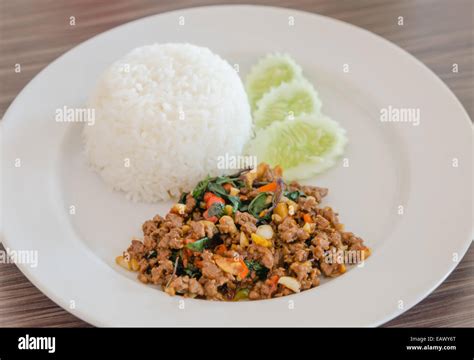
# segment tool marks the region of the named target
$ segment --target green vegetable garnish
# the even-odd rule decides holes
[[[256,137],[247,144],[246,154],[256,156],[260,160],[274,166],[279,165],[285,169],[284,177],[288,180],[309,178],[335,165],[337,160],[343,153],[347,140],[344,129],[336,122],[322,115],[302,115],[291,120],[276,121],[264,129],[257,131]]]
[[[254,217],[259,218],[259,214],[265,209],[271,206],[271,204],[267,203],[267,199],[268,193],[264,192],[258,195],[252,200],[248,206],[248,212],[252,214]]]
[[[193,191],[192,194],[195,199],[199,201],[200,200],[203,198],[205,192],[206,192],[208,185],[211,180],[212,179],[208,176],[207,178],[199,182]]]
[[[186,202],[186,198],[189,193],[188,192],[184,192],[182,193],[181,193],[178,203],[183,204],[187,203]]]
[[[194,251],[198,252],[202,252],[208,244],[209,242],[210,244],[210,240],[208,237],[204,237],[194,242],[186,244],[186,247],[191,250]]]
[[[241,201],[240,201],[239,197],[235,196],[227,196],[227,200],[232,204],[234,211],[238,210],[239,209],[241,205]]]
[[[187,264],[189,265],[185,268],[184,269],[184,273],[190,277],[193,278],[198,278],[201,276],[201,272],[198,268],[191,264]]]
[[[246,264],[250,271],[255,271],[256,274],[259,279],[262,280],[266,279],[267,275],[268,275],[269,269],[267,268],[257,261],[253,260],[244,260],[245,264]]]
[[[223,197],[227,197],[228,195],[226,191],[223,187],[223,186],[214,182],[209,182],[208,186],[208,190],[216,195]]]
[[[249,204],[241,204],[239,207],[239,211],[244,212],[248,212],[248,210]]]
[[[275,121],[281,121],[292,117],[296,117],[305,114],[320,113],[321,103],[316,92],[313,87],[308,81],[301,79],[297,79],[289,83],[284,83],[264,94],[257,104],[257,109],[254,114],[254,120],[257,128],[264,128]]]
[[[232,185],[233,187],[237,187],[236,181],[237,182],[239,178],[240,177],[219,176],[221,177],[217,177],[215,181],[216,184],[221,185],[228,183]]]
[[[299,200],[297,199],[300,197],[305,197],[306,195],[304,192],[297,190],[291,192],[287,191],[284,192],[284,196],[293,201]]]
[[[270,54],[259,61],[250,71],[246,79],[245,85],[249,100],[252,110],[255,110],[257,102],[261,99],[263,95],[273,88],[278,86],[283,83],[302,77],[302,71],[300,66],[296,64],[294,60],[287,55],[277,54]]]
[[[239,289],[236,293],[233,299],[233,301],[239,301],[248,299],[249,293],[249,289],[245,288],[243,289]]]

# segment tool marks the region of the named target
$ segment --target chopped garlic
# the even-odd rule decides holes
[[[184,215],[185,213],[186,205],[184,204],[177,203],[175,204],[174,204],[171,210],[171,212],[181,215]]]
[[[273,228],[269,225],[260,225],[257,229],[256,234],[261,237],[268,240],[273,238],[274,233]]]
[[[278,283],[286,287],[296,293],[300,292],[301,285],[296,278],[292,277],[284,276],[279,278]]]

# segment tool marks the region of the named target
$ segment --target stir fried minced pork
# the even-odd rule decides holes
[[[321,276],[335,277],[346,272],[346,265],[338,261],[327,261],[327,255],[339,251],[357,251],[362,254],[362,258],[370,256],[370,249],[363,244],[363,240],[350,232],[346,232],[337,215],[330,207],[319,205],[329,190],[312,186],[303,186],[295,182],[286,185],[282,179],[282,169],[278,166],[272,169],[262,162],[255,170],[244,170],[234,175],[203,179],[191,193],[183,193],[179,201],[164,218],[158,215],[143,224],[143,241],[133,240],[127,251],[116,259],[119,264],[138,273],[138,278],[142,283],[160,285],[166,293],[173,295],[178,294],[188,297],[215,300],[256,300],[283,296],[319,286]]]

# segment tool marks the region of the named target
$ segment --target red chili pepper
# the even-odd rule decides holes
[[[214,251],[216,254],[223,255],[227,250],[226,246],[223,244],[221,244],[217,246]]]
[[[203,198],[206,203],[208,201],[210,197],[215,196],[212,192],[207,192],[204,194],[204,198]]]
[[[208,210],[212,205],[212,204],[216,203],[220,203],[225,204],[225,202],[222,198],[215,195],[209,197],[206,203]]]
[[[272,182],[268,184],[262,186],[257,189],[258,192],[275,192],[277,189],[277,182]]]
[[[269,292],[273,293],[277,288],[279,277],[278,275],[272,275],[267,281],[271,287],[271,291]]]
[[[245,263],[243,259],[241,259],[239,260],[242,267],[242,269],[239,273],[238,275],[240,279],[245,279],[247,276],[249,272],[249,269]]]

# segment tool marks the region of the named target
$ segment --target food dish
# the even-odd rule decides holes
[[[335,165],[346,144],[345,130],[336,122],[321,114],[321,101],[312,85],[303,76],[300,66],[287,54],[269,54],[258,62],[247,76],[247,94],[243,94],[243,85],[232,67],[209,49],[189,44],[174,43],[145,46],[135,49],[107,69],[95,91],[90,105],[98,115],[93,124],[84,125],[85,150],[90,163],[113,189],[125,190],[129,199],[150,201],[172,197],[200,174],[207,171],[207,177],[196,185],[193,191],[183,192],[166,216],[158,214],[143,224],[143,241],[133,240],[131,246],[115,261],[123,267],[136,272],[141,283],[159,285],[167,294],[212,300],[257,300],[284,296],[319,286],[321,273],[328,277],[336,277],[346,272],[347,259],[362,262],[370,252],[359,237],[344,231],[335,212],[329,207],[318,207],[327,189],[301,185],[294,181],[286,185],[283,179],[304,179]],[[240,158],[269,160],[274,167],[262,162],[229,176],[230,164],[221,164],[220,158],[235,162]],[[252,126],[257,134],[245,148],[248,155],[244,156],[244,144],[248,143]],[[219,168],[224,173],[210,178]],[[289,169],[290,175],[283,174],[282,166]]]
[[[267,299],[291,294],[319,286],[321,273],[327,277],[336,277],[346,272],[346,265],[360,265],[370,254],[370,249],[365,246],[362,239],[345,230],[332,208],[319,205],[323,197],[327,195],[328,189],[311,186],[303,186],[295,182],[288,184],[283,183],[281,166],[271,169],[268,164],[262,163],[255,169],[245,170],[231,176],[220,176],[203,180],[190,192],[185,192],[165,217],[158,215],[143,224],[143,241],[135,239],[125,253],[117,258],[116,262],[126,269],[138,272],[138,279],[145,284],[160,285],[165,292],[171,295],[181,294],[187,297],[234,301]]]

